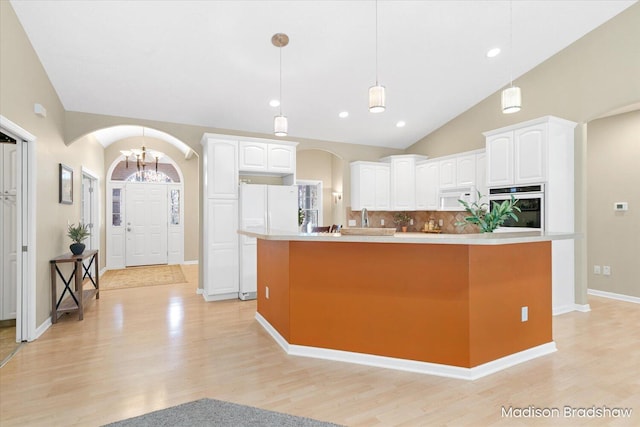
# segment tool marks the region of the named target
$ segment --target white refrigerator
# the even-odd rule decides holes
[[[240,187],[239,196],[239,228],[244,229],[253,229],[263,232],[283,232],[298,233],[298,191],[297,186],[250,184],[242,183]],[[257,295],[257,239],[242,235],[239,240],[240,264],[240,288],[239,297],[243,300],[255,299]]]

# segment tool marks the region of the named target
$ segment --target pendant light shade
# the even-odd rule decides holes
[[[521,110],[521,91],[519,87],[515,86],[510,86],[502,91],[502,110],[504,114],[508,114],[515,113]]]
[[[369,111],[373,113],[377,113],[385,111],[385,86],[376,85],[369,88]]]
[[[282,115],[279,115],[274,117],[274,135],[277,136],[287,136],[288,130],[288,124],[287,117]]]

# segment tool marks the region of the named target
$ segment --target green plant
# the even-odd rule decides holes
[[[303,223],[305,218],[305,214],[301,207],[300,209],[299,207],[298,212],[298,224],[300,227]]]
[[[479,191],[477,201],[470,204],[462,200],[458,200],[470,215],[460,222],[456,223],[457,226],[462,226],[468,223],[475,224],[479,226],[482,233],[488,232],[492,232],[510,218],[518,221],[517,215],[514,213],[522,210],[515,204],[519,201],[511,195],[510,200],[505,200],[500,203],[496,202],[492,202],[492,209],[489,211],[489,204],[481,201],[483,197]]]
[[[405,226],[409,224],[412,218],[411,217],[408,213],[404,212],[397,212],[393,215],[393,219],[394,223],[400,226]]]
[[[78,223],[78,225],[70,224],[68,227],[67,235],[72,241],[76,243],[80,243],[88,237],[90,236],[90,233],[88,225],[82,223]]]

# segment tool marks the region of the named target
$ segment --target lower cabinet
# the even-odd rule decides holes
[[[203,258],[205,264],[204,271],[204,284],[205,298],[209,301],[238,298],[239,286],[239,253],[237,228],[238,230],[238,201],[227,199],[207,199],[207,205],[205,239],[205,245],[206,249]]]

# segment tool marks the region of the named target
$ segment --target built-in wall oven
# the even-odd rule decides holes
[[[545,228],[545,208],[544,185],[517,186],[511,187],[491,188],[489,191],[489,199],[490,209],[493,208],[493,202],[500,203],[505,200],[510,200],[511,196],[518,200],[516,206],[520,207],[521,212],[516,212],[518,222],[510,218],[496,231],[543,231]]]

